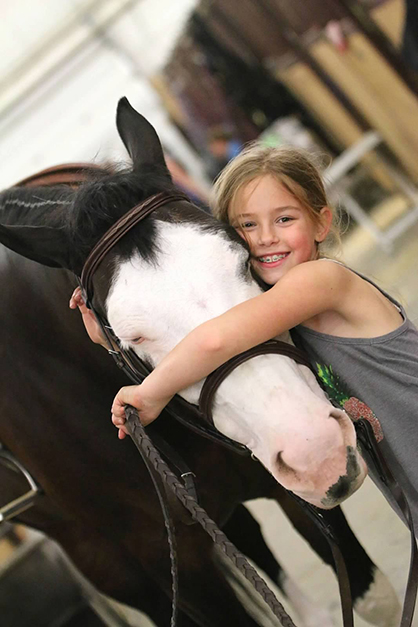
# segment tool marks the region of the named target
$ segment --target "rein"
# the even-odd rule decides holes
[[[163,460],[142,427],[136,410],[128,405],[126,412],[128,431],[145,462],[155,486],[162,508],[169,541],[172,579],[172,610],[171,627],[175,626],[176,620],[178,592],[174,526],[169,513],[163,486],[168,485],[183,505],[199,523],[253,585],[285,627],[295,627],[292,620],[261,578],[197,503],[194,485],[191,479],[193,475],[166,442],[160,442],[162,453],[175,468],[179,469],[185,484],[180,481]],[[93,308],[93,274],[111,248],[132,228],[157,208],[173,201],[189,199],[182,194],[161,192],[137,205],[114,224],[95,246],[87,258],[79,280],[87,306],[92,309],[108,342],[109,351],[118,365],[134,383],[141,383],[150,372],[133,351],[124,351],[108,322]],[[208,376],[202,388],[198,408],[176,395],[165,409],[176,419],[196,432],[241,454],[248,455],[249,449],[218,432],[213,425],[212,408],[214,396],[220,384],[234,369],[249,359],[264,354],[280,354],[292,359],[297,363],[311,368],[307,356],[299,349],[289,344],[275,340],[271,340],[234,357]],[[382,478],[390,488],[409,523],[411,534],[411,564],[400,627],[410,627],[414,611],[418,580],[418,557],[411,515],[404,495],[384,462],[369,423],[363,419],[355,423],[359,440],[368,455],[380,470]],[[325,521],[321,511],[289,492],[299,503],[310,517],[320,528],[330,545],[336,564],[341,599],[344,627],[353,627],[353,621],[350,586],[346,569],[334,532]],[[101,170],[90,164],[70,164],[45,170],[22,181],[19,185],[28,186],[62,184],[77,185],[89,177],[84,172]],[[184,418],[181,414],[185,409],[195,417],[197,421]],[[31,504],[25,501],[24,508],[13,512],[15,516]]]

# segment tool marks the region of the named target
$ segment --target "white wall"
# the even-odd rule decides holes
[[[42,168],[63,162],[101,160],[108,158],[127,159],[126,154],[117,135],[114,123],[117,100],[126,95],[133,105],[153,123],[162,140],[202,183],[204,179],[199,159],[175,128],[171,126],[157,94],[150,86],[147,77],[157,71],[166,60],[196,0],[72,0],[15,0],[14,4],[2,1],[2,23],[7,27],[2,29],[0,64],[0,188],[4,188]],[[96,34],[92,31],[102,24],[102,33]]]

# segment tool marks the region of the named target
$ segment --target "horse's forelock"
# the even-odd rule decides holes
[[[84,260],[97,242],[116,221],[132,208],[147,198],[161,191],[171,191],[175,189],[170,177],[164,169],[145,165],[140,174],[127,169],[122,169],[111,174],[101,174],[96,179],[81,186],[75,195],[72,210],[68,217],[68,222],[71,244],[78,258]],[[129,258],[135,249],[140,251],[141,255],[147,258],[151,258],[153,254],[153,239],[154,231],[152,221],[147,220],[139,229],[134,229],[123,238],[115,247],[115,251],[123,258]]]

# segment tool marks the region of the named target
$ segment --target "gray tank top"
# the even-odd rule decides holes
[[[405,493],[413,516],[416,536],[418,532],[418,330],[407,317],[403,307],[367,277],[355,272],[359,276],[373,285],[397,307],[403,316],[403,323],[395,330],[385,335],[373,338],[349,338],[332,336],[315,331],[301,325],[292,330],[291,335],[295,344],[306,351],[327,395],[346,410],[353,420],[363,417],[370,421],[389,467]],[[392,498],[378,478],[373,468],[369,467],[370,475],[397,513],[403,518]]]

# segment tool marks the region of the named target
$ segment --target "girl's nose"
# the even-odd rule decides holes
[[[274,243],[278,242],[279,236],[277,230],[272,226],[268,226],[261,229],[259,233],[259,245],[269,246]]]

